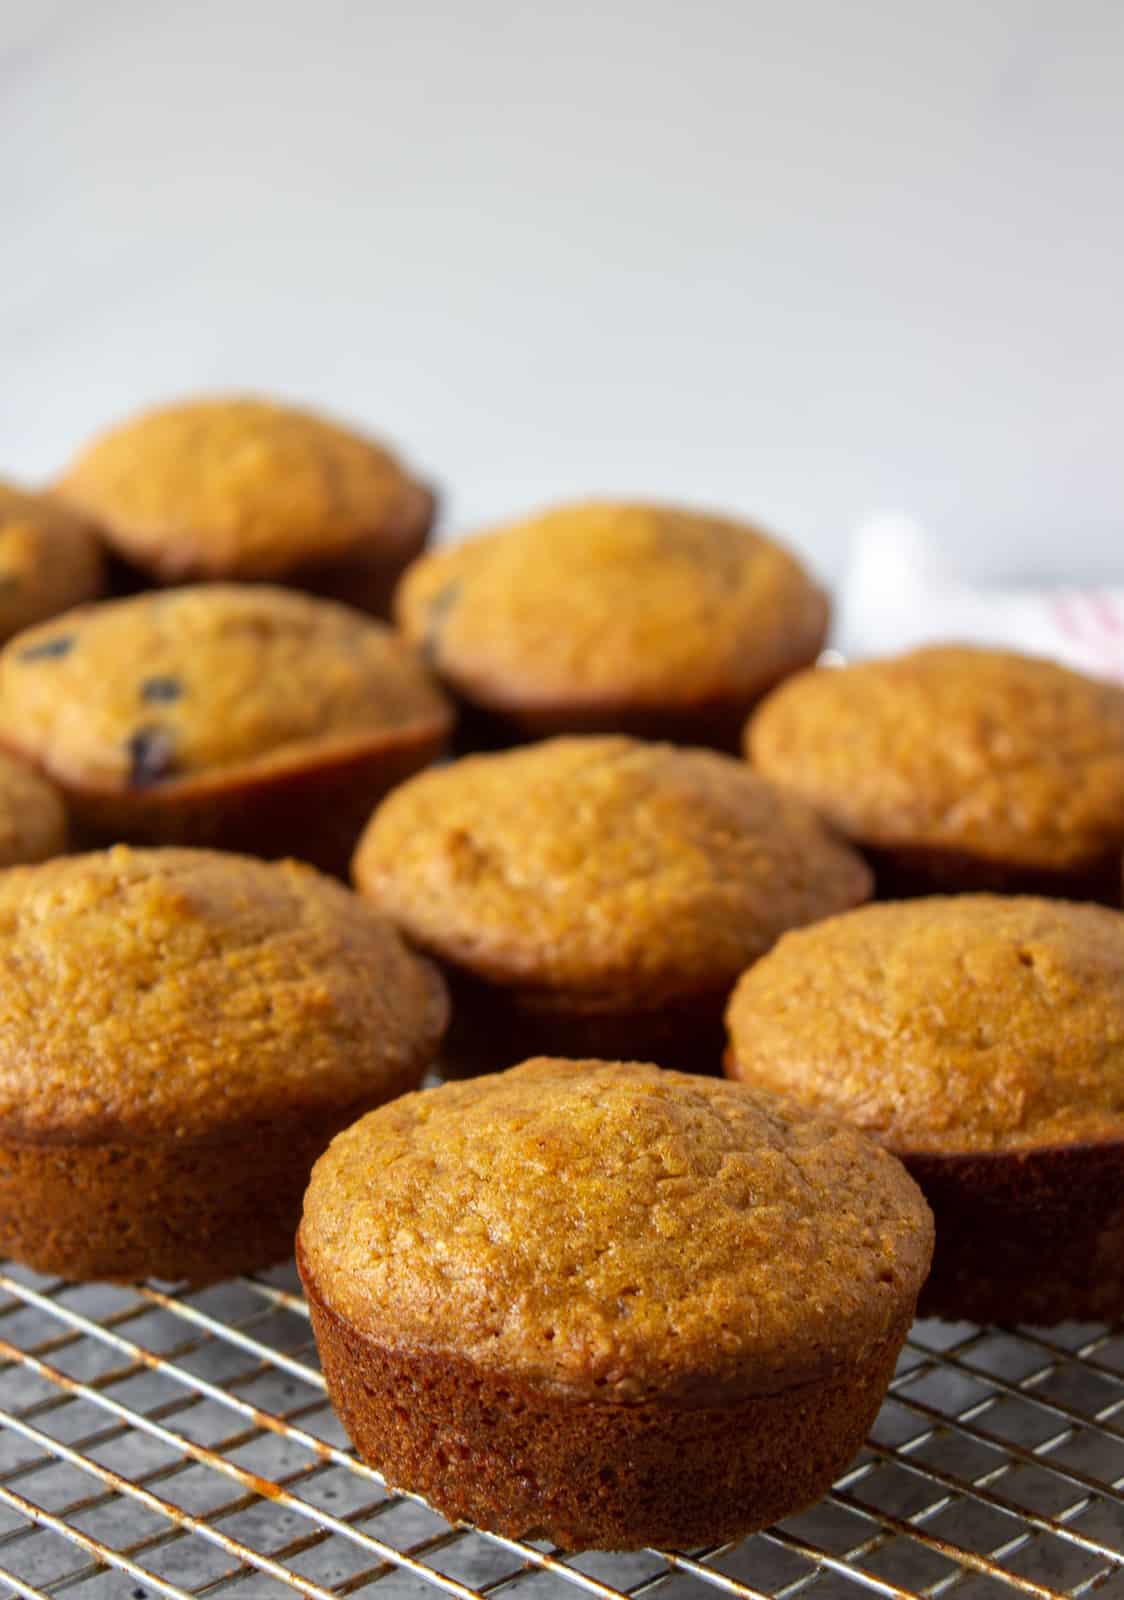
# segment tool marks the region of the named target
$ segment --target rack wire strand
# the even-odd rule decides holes
[[[329,1406],[304,1303],[291,1268],[199,1291],[176,1287],[71,1285],[11,1265],[0,1271],[0,1590],[23,1600],[276,1599],[292,1593],[330,1600],[376,1588],[389,1600],[483,1600],[520,1590],[527,1600],[583,1594],[598,1600],[727,1596],[740,1600],[856,1600],[860,1593],[896,1600],[1022,1596],[1037,1600],[1124,1600],[1124,1333],[1102,1328],[1045,1330],[917,1325],[867,1446],[819,1507],[739,1544],[692,1552],[574,1553],[446,1523],[416,1497],[394,1490],[352,1453]]]

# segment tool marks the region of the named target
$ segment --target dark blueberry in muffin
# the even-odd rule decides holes
[[[75,642],[74,635],[56,635],[56,636],[29,646],[20,653],[20,660],[30,661],[62,658],[70,652]]]
[[[168,703],[178,700],[184,692],[182,682],[177,677],[169,675],[161,675],[146,678],[141,685],[141,699],[148,703]]]
[[[157,727],[140,728],[129,738],[128,747],[130,762],[129,782],[132,788],[145,788],[160,782],[170,776],[175,771],[175,752],[173,738],[167,730]]]

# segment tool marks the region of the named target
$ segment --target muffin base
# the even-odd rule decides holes
[[[920,1295],[920,1314],[957,1321],[1014,1322],[1049,1325],[1068,1320],[1117,1322],[1124,1318],[1124,1141],[973,1154],[896,1153],[922,1189],[936,1220],[936,1248],[931,1274]]]
[[[713,993],[671,1000],[658,1009],[618,1005],[611,1009],[583,1011],[520,1004],[518,993],[442,965],[452,1002],[452,1019],[440,1051],[439,1066],[444,1076],[461,1079],[494,1072],[539,1055],[577,1059],[642,1060],[676,1070],[711,1076],[721,1075],[724,1038],[723,1014],[731,985]]]
[[[333,561],[306,563],[289,570],[257,578],[233,571],[222,575],[194,572],[171,577],[149,570],[120,551],[109,552],[109,593],[120,598],[159,587],[168,587],[220,577],[224,581],[276,583],[342,602],[384,620],[390,620],[393,593],[405,570],[425,549],[439,504],[435,492],[417,483],[403,502],[397,525],[359,542],[354,551]]]
[[[384,620],[391,620],[393,596],[398,583],[408,566],[424,552],[437,511],[437,497],[430,489],[416,485],[392,542],[383,535],[359,547],[350,555],[333,562],[310,564],[294,569],[282,581],[288,586],[342,602]]]
[[[241,1128],[214,1140],[88,1144],[37,1143],[0,1140],[0,1251],[42,1273],[77,1280],[133,1281],[148,1277],[203,1284],[264,1267],[289,1257],[310,1170],[333,1136],[370,1105],[288,1117],[284,1122]]]
[[[297,1256],[331,1400],[359,1454],[393,1485],[422,1495],[442,1515],[512,1537],[548,1538],[566,1549],[687,1548],[740,1537],[805,1508],[820,1499],[860,1447],[881,1404],[910,1322],[905,1316],[864,1365],[823,1380],[716,1409],[581,1400],[482,1370],[468,1360],[380,1344],[352,1327],[321,1300],[298,1240]]]
[[[1121,880],[1119,851],[1074,870],[1031,868],[1023,864],[983,858],[964,851],[920,847],[902,848],[873,847],[858,840],[851,840],[866,856],[875,873],[877,900],[905,899],[934,894],[977,892],[1036,895],[1082,901],[1092,901],[1115,907],[1121,905]]]
[[[295,857],[344,878],[355,844],[375,805],[390,789],[434,760],[444,749],[448,731],[444,723],[406,731],[399,740],[319,756],[311,752],[304,763],[237,769],[196,779],[186,778],[135,790],[109,791],[86,788],[52,776],[67,800],[74,849],[93,849],[120,842],[144,845],[174,845],[224,849],[268,858]]]
[[[727,754],[740,755],[743,727],[752,710],[777,684],[768,683],[751,694],[683,706],[643,706],[633,702],[569,703],[484,707],[461,697],[454,680],[445,678],[445,687],[457,698],[458,718],[455,746],[457,754],[496,750],[566,734],[617,733],[641,739],[712,748]],[[441,672],[439,660],[433,660],[434,671]]]

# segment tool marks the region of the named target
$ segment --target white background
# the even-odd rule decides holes
[[[1124,7],[1119,0],[883,0],[641,1],[618,6],[400,0],[400,4],[0,0],[0,472],[49,475],[89,430],[140,402],[214,386],[261,388],[320,403],[386,432],[447,489],[451,532],[555,497],[597,491],[672,497],[742,510],[788,535],[827,573],[839,572],[849,528],[868,511],[898,507],[920,515],[969,571],[999,577],[1124,575]]]

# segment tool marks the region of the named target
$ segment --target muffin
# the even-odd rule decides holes
[[[404,1097],[339,1134],[313,1171],[298,1237],[298,1259],[331,1398],[358,1451],[392,1484],[420,1493],[442,1514],[514,1537],[546,1537],[567,1548],[691,1547],[736,1538],[815,1502],[858,1448],[884,1396],[932,1253],[931,1215],[900,1164],[842,1125],[782,1114],[768,1096],[646,1065],[538,1059],[511,1071]]]
[[[925,1192],[936,1216],[936,1256],[921,1310],[953,1319],[1050,1323],[1071,1318],[1115,1321],[1124,1316],[1124,915],[1103,907],[1023,897],[963,896],[869,906],[787,936],[739,981],[729,1009],[729,1073],[748,1084],[778,1093],[793,1110],[846,1119],[899,1156]]]
[[[496,754],[469,757],[411,780],[380,805],[361,839],[352,868],[358,889],[443,965],[453,991],[455,1017],[442,1065],[456,1074],[491,1069],[535,1053],[644,1057],[694,1071],[720,1070],[724,1003],[737,976],[786,929],[860,903],[872,887],[867,867],[847,846],[832,840],[809,809],[750,772],[742,762],[715,753],[608,736],[563,738]]]
[[[613,731],[734,749],[747,711],[768,688],[818,656],[829,624],[827,598],[790,553],[745,522],[667,507],[594,502],[562,507],[429,555],[410,570],[396,594],[395,612],[407,636],[425,647],[438,673],[476,715],[470,725],[476,736],[500,743],[562,732]]]
[[[335,1133],[370,1108],[418,1084],[435,1051],[448,1014],[444,987],[432,965],[409,952],[394,929],[347,890],[304,866],[175,849],[134,852],[120,848],[7,871],[0,876],[0,1252],[60,1277],[130,1279],[146,1276],[204,1282],[266,1265],[288,1255],[310,1166]]]
[[[758,771],[804,797],[834,826],[866,851],[876,867],[880,892],[890,897],[935,889],[1031,892],[1119,902],[1119,860],[1124,837],[1124,690],[1041,659],[995,650],[943,645],[841,668],[805,672],[777,690],[755,713],[746,732],[746,750]]]
[[[433,495],[387,449],[327,419],[293,407],[249,397],[209,397],[152,410],[121,423],[94,440],[70,465],[58,485],[58,494],[101,526],[109,544],[143,582],[164,584],[205,579],[270,580],[325,593],[385,616],[397,577],[424,546],[436,509]]]
[[[0,754],[0,868],[41,861],[62,853],[67,847],[68,834],[66,813],[61,797],[52,785],[22,764]]]
[[[330,602],[268,586],[215,584],[155,593],[84,607],[17,636],[0,653],[0,743],[41,769],[64,790],[80,840],[92,845],[118,841],[219,846],[265,855],[295,855],[341,872],[374,802],[395,783],[438,755],[451,725],[450,708],[417,655],[384,625]]]
[[[100,544],[94,531],[86,522],[44,495],[28,493],[0,480],[0,643],[22,630],[78,604],[97,598],[105,585],[105,564]]]

